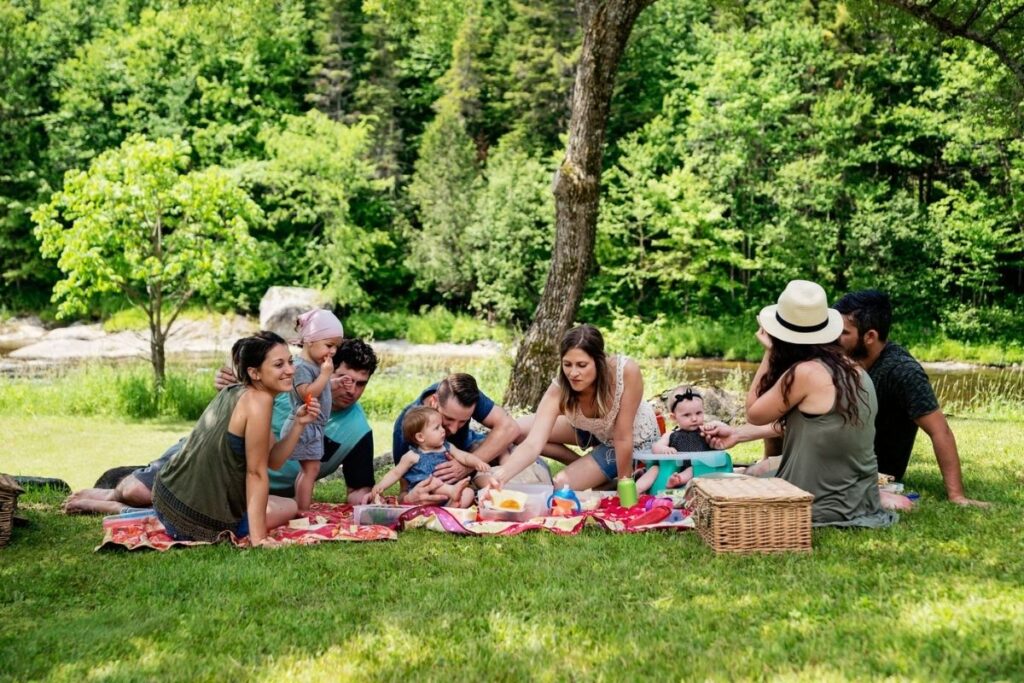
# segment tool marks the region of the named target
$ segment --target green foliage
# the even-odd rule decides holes
[[[65,316],[83,311],[92,296],[116,291],[150,314],[151,322],[165,304],[176,314],[193,296],[215,298],[229,296],[227,273],[239,281],[260,268],[252,257],[255,244],[248,232],[248,226],[262,219],[259,207],[218,167],[188,172],[188,145],[178,140],[148,141],[140,137],[131,137],[119,148],[97,156],[87,171],[68,171],[63,190],[33,214],[44,257],[55,258],[65,277],[54,289],[54,299],[60,302],[59,314]]]
[[[99,364],[90,364],[72,368],[56,379],[43,383],[26,379],[0,379],[0,415],[45,416],[49,415],[117,418],[128,417],[133,419],[160,418],[195,421],[215,395],[210,373],[177,368],[169,372],[161,392],[156,391],[152,372],[138,364],[116,367]]]
[[[409,255],[406,265],[416,277],[416,287],[426,290],[434,289],[445,298],[461,301],[468,299],[473,287],[472,263],[466,237],[467,229],[474,217],[473,201],[479,182],[475,148],[467,133],[457,95],[438,101],[438,115],[424,132],[415,174],[408,193],[418,208],[421,227],[409,235]]]
[[[257,136],[263,125],[284,113],[296,113],[301,97],[295,86],[310,68],[305,43],[310,24],[302,0],[238,2],[223,1],[144,9],[137,23],[103,33],[58,68],[53,77],[57,86],[58,109],[47,117],[47,131],[52,141],[50,153],[64,169],[81,165],[98,152],[118,145],[128,136],[137,132],[153,138],[180,137],[190,142],[192,151],[203,165],[242,159],[258,153]]]
[[[266,149],[267,161],[253,163],[240,169],[247,182],[252,183],[264,207],[275,238],[284,246],[275,259],[277,267],[260,289],[289,273],[296,273],[300,283],[318,287],[339,305],[351,307],[365,305],[369,299],[363,284],[373,280],[376,268],[375,249],[389,241],[388,235],[374,223],[372,205],[378,203],[390,184],[374,179],[374,168],[368,159],[371,131],[366,122],[348,126],[331,120],[319,112],[313,111],[303,116],[283,116],[279,125],[265,129],[259,138]]]
[[[468,227],[466,237],[475,279],[471,302],[473,308],[503,322],[528,320],[536,307],[538,294],[544,287],[554,236],[554,213],[552,207],[551,179],[554,172],[551,164],[529,156],[518,149],[506,138],[490,155],[484,174],[484,185],[477,196],[473,222]]]

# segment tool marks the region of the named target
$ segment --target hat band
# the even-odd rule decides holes
[[[800,326],[788,322],[781,317],[776,310],[775,316],[777,321],[785,328],[798,333],[807,333],[819,331],[825,329],[829,322],[827,317],[824,321],[819,324],[808,326]]]

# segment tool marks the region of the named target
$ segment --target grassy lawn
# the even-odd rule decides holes
[[[509,538],[467,539],[421,531],[406,532],[394,543],[344,544],[245,552],[222,546],[158,553],[92,552],[101,537],[99,518],[63,517],[56,494],[34,493],[20,499],[32,527],[16,529],[12,545],[0,551],[0,680],[393,680],[744,679],[845,680],[1020,680],[1024,675],[1024,535],[1022,479],[1024,468],[1024,424],[1017,420],[956,419],[953,424],[960,442],[969,494],[996,503],[990,511],[964,510],[943,502],[941,479],[921,439],[907,481],[922,494],[921,508],[890,531],[815,531],[813,554],[766,557],[715,557],[693,533],[616,536],[594,529],[572,538],[538,533]],[[76,486],[89,483],[107,466],[147,460],[188,427],[178,423],[113,423],[107,418],[6,418],[0,469],[63,477]],[[317,488],[318,499],[341,500],[342,485],[334,481]],[[382,421],[375,431],[384,439],[388,426]]]

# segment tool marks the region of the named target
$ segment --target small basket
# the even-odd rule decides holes
[[[695,526],[702,539],[717,553],[767,553],[792,551],[811,552],[811,506],[814,496],[779,478],[734,477],[726,478],[701,477],[693,480],[694,493],[693,514]]]
[[[11,477],[5,474],[0,474],[0,547],[6,546],[11,537],[15,512],[17,507],[17,497],[24,492],[20,485]]]

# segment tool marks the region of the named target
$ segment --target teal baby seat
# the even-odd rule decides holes
[[[648,461],[648,465],[655,464],[659,465],[659,473],[650,490],[651,495],[661,494],[667,487],[669,478],[680,469],[679,465],[682,460],[691,460],[695,478],[706,474],[723,472],[730,473],[734,470],[730,453],[723,451],[711,451],[709,452],[701,452],[679,453],[672,455],[673,459],[661,459]]]

